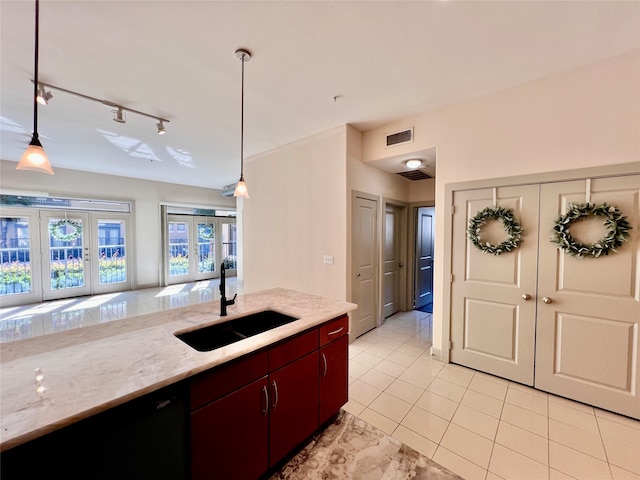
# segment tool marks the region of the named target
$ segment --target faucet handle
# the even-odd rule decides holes
[[[236,296],[237,298],[237,294],[238,293],[234,294],[234,296],[231,300],[227,300],[227,305],[233,305],[235,302]]]

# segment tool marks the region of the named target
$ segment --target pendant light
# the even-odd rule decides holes
[[[33,132],[31,141],[28,147],[22,156],[16,168],[19,170],[32,170],[53,175],[54,174],[46,154],[39,139],[37,127],[38,113],[38,71],[39,35],[39,0],[35,0],[35,38],[34,61],[34,79],[33,83],[34,87],[33,100],[34,107],[33,120]]]
[[[236,197],[249,198],[247,186],[243,176],[243,148],[244,126],[244,64],[251,59],[251,55],[249,51],[245,49],[238,49],[235,53],[242,63],[242,78],[241,101],[241,146],[240,150],[241,162],[241,171],[240,178],[236,186],[233,196]]]

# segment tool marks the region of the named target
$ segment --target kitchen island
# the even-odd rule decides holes
[[[114,410],[144,400],[160,392],[166,394],[167,402],[177,394],[171,390],[177,385],[187,385],[180,391],[189,393],[189,382],[204,372],[214,371],[227,364],[232,364],[306,332],[319,331],[318,327],[355,309],[357,305],[286,289],[278,288],[239,296],[226,317],[219,317],[219,303],[215,301],[126,319],[120,321],[3,344],[0,353],[1,411],[1,450],[10,451],[23,444]],[[208,352],[197,351],[177,338],[175,333],[230,320],[264,310],[273,310],[299,319],[290,323]],[[41,370],[46,391],[41,399],[36,393],[35,369]],[[321,359],[316,340],[315,355]]]

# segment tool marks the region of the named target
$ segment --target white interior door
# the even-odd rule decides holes
[[[400,301],[401,279],[404,272],[404,264],[402,256],[402,216],[404,212],[403,208],[395,205],[387,204],[385,212],[383,260],[384,264],[383,285],[383,318],[387,318],[400,310]]]
[[[548,240],[553,225],[557,217],[565,212],[569,203],[584,203],[587,197],[587,181],[577,181],[542,185],[540,222],[541,229],[535,386],[540,389],[640,419],[639,374],[640,271],[639,259],[640,243],[640,175],[592,180],[589,191],[590,202],[597,204],[607,203],[620,209],[632,225],[631,236],[615,253],[597,258],[576,258],[564,253]],[[571,234],[583,243],[590,243],[603,237],[604,229],[601,221],[580,224]]]
[[[352,210],[352,270],[353,274],[352,287],[352,300],[358,307],[351,316],[352,326],[352,333],[356,338],[377,326],[377,284],[376,279],[378,267],[377,238],[377,216],[378,202],[372,199],[354,196]]]
[[[452,280],[451,331],[450,361],[528,385],[533,385],[535,334],[535,305],[538,238],[538,184],[514,187],[454,192]],[[497,206],[512,209],[523,230],[520,248],[497,256],[482,252],[468,240],[466,231],[469,220],[486,207],[494,205],[494,197]],[[502,222],[496,221],[485,224],[481,238],[494,244],[507,239]]]

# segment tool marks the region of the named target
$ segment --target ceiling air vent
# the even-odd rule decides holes
[[[431,176],[419,170],[413,170],[409,171],[401,172],[396,173],[401,176],[410,180],[423,180],[425,179],[432,178]]]
[[[413,141],[413,128],[411,128],[406,130],[386,135],[386,145],[387,147],[405,143],[409,143]]]

